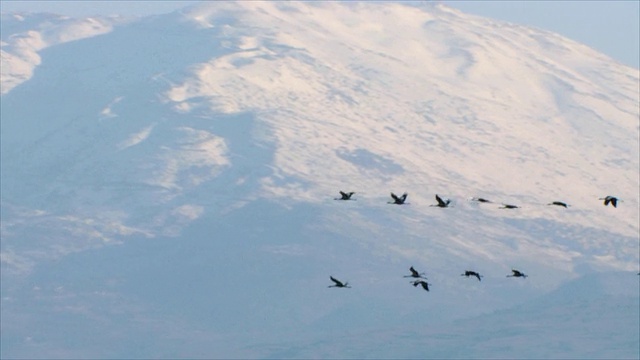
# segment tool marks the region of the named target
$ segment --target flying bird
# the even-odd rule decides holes
[[[551,205],[560,206],[566,208],[570,206],[565,203],[560,201],[556,201],[552,202],[546,205]]]
[[[430,206],[432,206],[444,208],[448,207],[451,201],[450,199],[446,199],[446,201],[444,200],[436,194],[435,197],[437,201],[437,204],[433,205]]]
[[[429,291],[429,284],[425,281],[421,280],[417,280],[413,282],[413,286],[416,287],[419,285],[421,285],[424,290]]]
[[[614,208],[617,207],[617,202],[619,201],[623,201],[613,196],[607,196],[604,198],[599,198],[599,200],[604,200],[604,205],[607,206],[608,206],[610,202],[612,204]]]
[[[405,204],[406,199],[408,195],[406,192],[401,196],[399,197],[393,193],[391,193],[391,197],[392,197],[394,201],[392,202],[387,202],[390,204],[395,204],[400,205]]]
[[[475,276],[480,282],[481,280],[482,275],[474,271],[472,271],[466,270],[464,274],[461,274],[461,276],[467,276],[465,277]]]
[[[491,203],[491,201],[483,198],[478,198],[474,197],[470,199],[472,200],[470,201],[474,201],[482,203]]]
[[[521,277],[526,278],[527,276],[527,275],[518,270],[512,269],[512,275],[507,275],[507,277]]]
[[[503,204],[503,206],[499,208],[504,209],[514,209],[519,208],[519,206],[507,204]]]
[[[409,275],[403,276],[405,277],[422,278],[423,278],[423,277],[424,273],[418,273],[418,271],[413,268],[415,267],[411,266],[409,270],[410,270],[411,274]],[[424,277],[425,280],[427,278],[425,277]]]
[[[340,281],[331,276],[330,275],[330,279],[336,284],[328,286],[329,287],[346,288],[350,288],[350,286],[348,286],[348,282],[345,282],[343,283]]]
[[[352,200],[351,198],[354,193],[355,195],[355,192],[352,192],[346,193],[342,191],[339,191],[340,195],[341,193],[341,198],[334,198],[334,200]]]

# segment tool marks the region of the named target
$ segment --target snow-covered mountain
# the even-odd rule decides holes
[[[2,357],[510,357],[639,357],[639,266],[639,73],[591,49],[553,33],[464,14],[440,4],[325,2],[211,2],[164,15],[135,19],[68,19],[48,14],[2,14],[1,176]],[[404,280],[411,265],[427,273],[432,290],[428,293]],[[328,289],[329,274],[350,282],[352,289]],[[389,192],[409,194],[406,206],[389,205]],[[333,201],[339,190],[355,191],[356,201]],[[482,282],[458,276],[468,268],[484,274]],[[453,201],[450,208],[433,207],[436,193]],[[603,206],[599,197],[619,195],[619,207]],[[525,280],[505,277],[515,267],[530,275]],[[551,339],[559,339],[548,352],[539,348]],[[482,204],[468,200],[477,195],[494,201]],[[568,202],[569,208],[546,205],[554,200]],[[548,328],[574,330],[560,337]],[[502,203],[521,206],[516,209],[500,209]]]

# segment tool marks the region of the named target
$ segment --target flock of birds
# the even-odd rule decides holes
[[[419,273],[412,265],[409,269],[411,274],[403,276],[407,278],[414,278],[411,283],[414,287],[421,286],[424,290],[429,291],[429,284],[424,273]],[[406,192],[399,196],[393,193],[390,194],[392,200],[387,204],[403,205],[408,204],[406,201],[408,194]],[[444,199],[436,194],[435,197],[437,203],[429,206],[444,208],[449,207],[451,203],[451,199]],[[604,200],[604,205],[607,206],[610,204],[615,208],[621,200],[614,196],[607,196],[598,200]],[[334,284],[327,287],[346,288],[350,288],[347,282],[343,282],[330,275],[330,279]],[[339,191],[341,197],[333,200],[351,200],[355,192],[347,192]],[[472,277],[476,277],[480,282],[482,277],[478,272],[470,270],[466,270],[461,276]],[[512,273],[505,277],[527,278],[527,275],[516,269],[511,269]],[[568,208],[569,205],[561,201],[554,201],[546,205],[558,206]],[[492,203],[492,201],[482,198],[474,198],[470,200],[482,203]],[[520,207],[512,204],[502,204],[502,209],[514,209]]]
[[[388,204],[402,205],[409,204],[406,200],[409,194],[405,192],[400,197],[392,192],[390,195],[392,199]],[[435,196],[437,203],[429,206],[445,208],[451,206],[451,200],[441,198],[437,193]],[[599,200],[604,200],[603,204],[607,207],[610,203],[616,209],[618,202],[623,202],[618,198],[610,195],[603,198],[599,198]],[[351,198],[356,192],[349,192],[339,191],[341,198],[334,198],[334,200],[356,200]],[[561,201],[554,201],[547,204],[567,208],[571,205]],[[475,197],[470,200],[482,203],[492,203],[492,201],[482,198],[477,198]],[[508,209],[513,209],[520,208],[519,206],[510,204],[502,204],[501,208]]]
[[[421,286],[424,290],[429,291],[430,284],[428,282],[424,272],[422,273],[418,272],[412,265],[409,269],[411,274],[403,276],[406,278],[412,278],[417,279],[410,282],[414,287]],[[330,275],[330,279],[334,284],[327,287],[346,288],[350,288],[347,282],[343,282],[337,279]],[[478,273],[478,272],[470,270],[466,270],[461,276],[469,277],[474,276],[480,281],[483,276]],[[509,277],[518,277],[525,278],[528,276],[520,271],[512,268],[512,274],[506,276]]]

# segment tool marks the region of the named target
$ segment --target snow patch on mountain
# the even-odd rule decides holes
[[[114,25],[126,20],[120,17],[91,18],[77,19],[65,16],[52,14],[32,14],[0,14],[2,22],[1,31],[0,59],[2,63],[2,68],[0,74],[2,78],[2,87],[1,94],[5,94],[18,85],[31,78],[36,67],[41,64],[40,51],[48,47],[99,35],[107,33],[112,30]]]

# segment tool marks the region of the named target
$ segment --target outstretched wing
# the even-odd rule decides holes
[[[419,277],[419,273],[412,267],[410,267],[410,271],[414,277]]]
[[[350,200],[351,196],[356,192],[350,192],[348,193],[341,191],[338,192],[341,194],[341,198],[336,200]]]
[[[340,281],[331,276],[330,275],[330,279],[338,286],[344,286],[344,284]]]
[[[613,207],[617,207],[617,198],[612,198],[608,201],[610,201],[613,206]]]
[[[393,198],[395,202],[399,202],[401,201],[399,197],[393,193],[390,194],[392,198]]]
[[[518,270],[512,269],[513,275],[516,276],[522,276],[523,274]]]
[[[443,207],[444,207],[448,204],[445,201],[436,194],[435,197],[438,203],[438,206]]]
[[[406,192],[402,195],[401,199],[401,203],[402,202],[404,203],[408,195]]]
[[[474,273],[474,276],[477,277],[478,280],[481,281],[481,277],[478,273]]]

